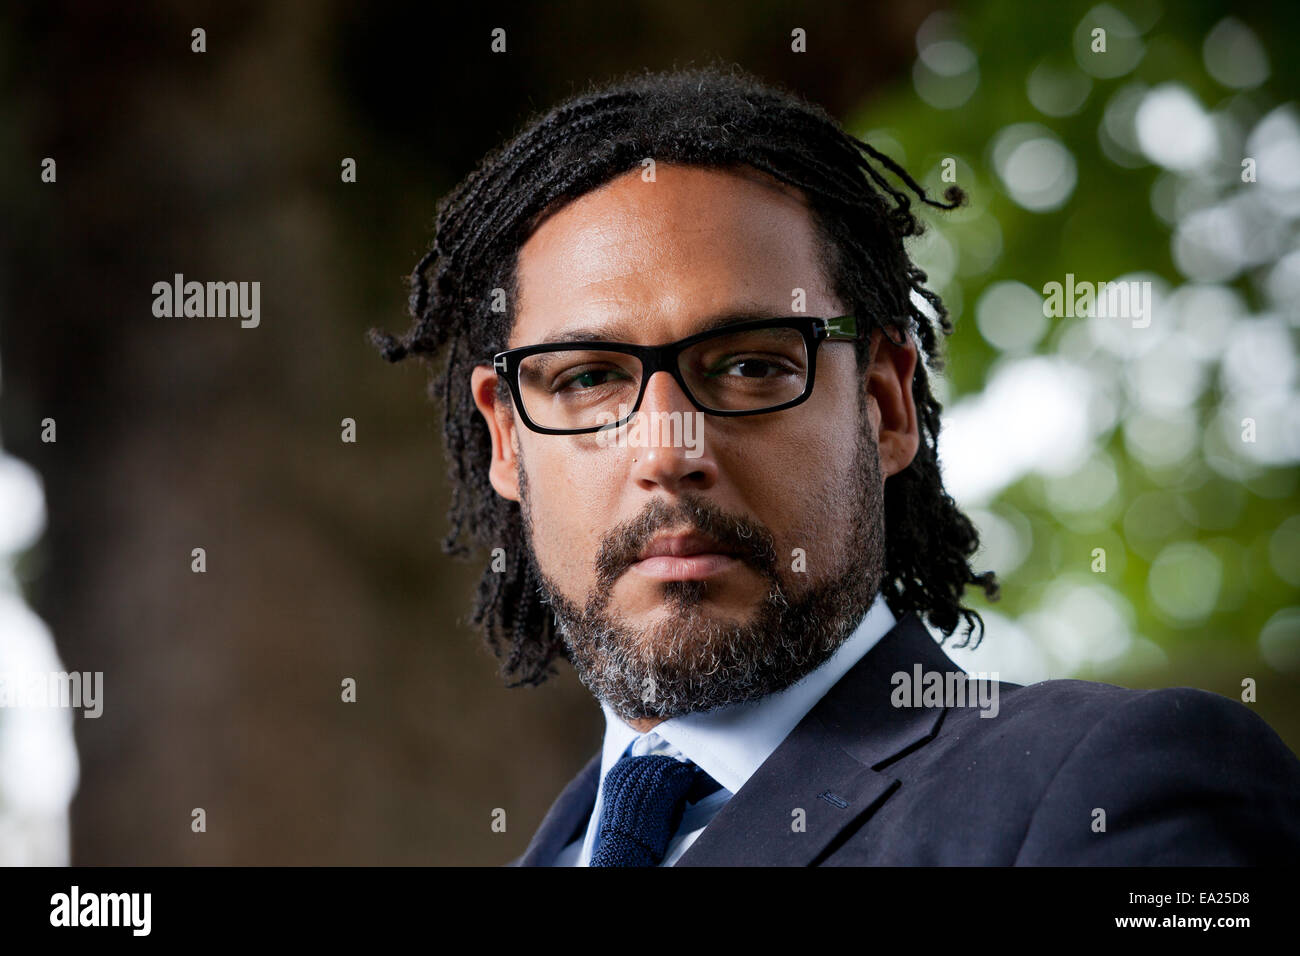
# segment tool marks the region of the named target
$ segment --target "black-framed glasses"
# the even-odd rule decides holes
[[[623,425],[639,410],[649,378],[658,371],[669,372],[698,411],[717,416],[744,416],[784,410],[804,402],[813,392],[817,349],[822,341],[854,341],[862,337],[857,317],[847,315],[830,318],[798,316],[746,321],[699,333],[666,345],[647,346],[605,341],[563,342],[526,346],[497,353],[491,360],[495,371],[504,378],[523,420],[531,430],[545,434],[585,434]]]

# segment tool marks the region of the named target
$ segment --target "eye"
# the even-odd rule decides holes
[[[596,368],[573,372],[567,372],[557,378],[554,391],[561,391],[567,389],[571,386],[577,391],[590,389],[622,380],[628,380],[629,376],[621,370],[614,368]]]
[[[788,363],[771,361],[771,360],[752,356],[746,357],[730,356],[711,367],[707,373],[712,377],[722,375],[756,379],[769,378],[773,376],[789,372]]]

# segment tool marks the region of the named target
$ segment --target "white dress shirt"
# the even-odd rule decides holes
[[[664,720],[648,733],[639,734],[602,702],[606,721],[598,793],[584,837],[573,841],[558,854],[555,866],[586,866],[590,863],[603,805],[605,776],[617,761],[630,752],[632,756],[662,754],[694,762],[722,786],[720,790],[685,808],[681,824],[670,842],[662,866],[671,866],[681,857],[731,796],[743,786],[819,700],[897,623],[882,597],[878,597],[853,634],[819,667],[791,686],[757,700]]]

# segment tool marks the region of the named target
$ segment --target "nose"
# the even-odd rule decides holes
[[[717,481],[717,462],[705,439],[707,416],[697,411],[671,374],[661,370],[650,376],[638,413],[640,422],[636,429],[639,441],[630,451],[633,458],[632,479],[645,491],[661,490],[673,494],[689,491],[702,491],[712,487]]]

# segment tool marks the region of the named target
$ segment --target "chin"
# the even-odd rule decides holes
[[[689,636],[693,631],[702,637],[719,629],[743,627],[755,622],[759,613],[757,605],[738,606],[728,603],[724,604],[707,598],[699,601],[667,601],[648,614],[637,618],[623,618],[629,625],[640,629],[644,638],[655,643],[668,639]]]
[[[753,587],[722,586],[715,582],[699,580],[670,580],[655,583],[649,593],[637,593],[630,603],[636,607],[635,611],[623,611],[621,617],[632,623],[666,620],[744,624],[754,620],[766,593],[763,588]]]

